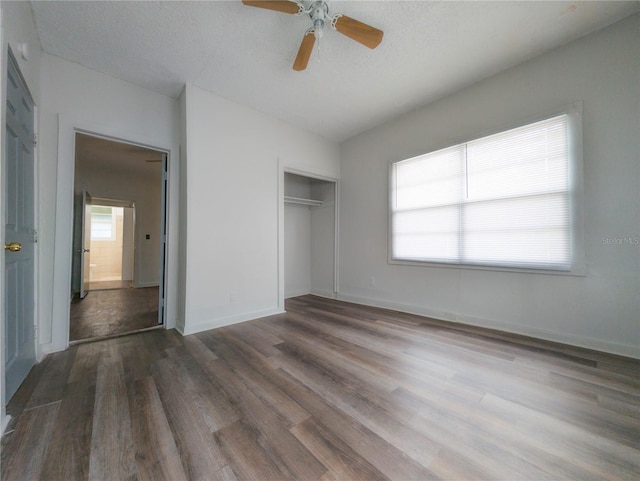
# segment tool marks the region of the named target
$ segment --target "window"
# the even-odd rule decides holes
[[[392,164],[391,175],[391,215],[390,224],[391,260],[521,268],[545,269],[567,271],[571,269],[571,215],[569,143],[569,114],[563,114],[555,117]]]
[[[114,207],[93,205],[91,208],[91,239],[94,240],[111,241],[116,239],[116,216],[120,208]]]

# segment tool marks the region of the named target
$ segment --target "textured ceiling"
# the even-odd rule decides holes
[[[330,1],[331,13],[342,13],[384,30],[384,39],[379,47],[373,51],[333,31],[326,32],[318,52],[314,52],[306,72],[294,72],[291,67],[301,40],[310,23],[309,17],[299,17],[245,6],[239,1],[126,2],[60,2],[54,1],[32,2],[34,17],[44,51],[169,96],[177,97],[187,82],[339,142],[392,118],[607,25],[640,10],[638,2],[537,1],[533,2]]]

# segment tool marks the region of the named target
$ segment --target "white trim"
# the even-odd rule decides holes
[[[298,198],[298,197],[285,196],[283,201],[287,204],[290,204],[307,206],[312,207],[321,207],[323,204],[323,202],[318,200]]]
[[[449,322],[490,329],[498,330],[507,333],[517,334],[558,343],[634,358],[640,360],[640,347],[636,345],[627,345],[584,336],[569,335],[562,332],[540,329],[533,326],[524,327],[511,324],[507,322],[472,316],[459,316],[452,312],[435,310],[422,306],[400,303],[377,298],[338,294],[337,300],[368,306],[383,308]]]
[[[180,334],[184,336],[222,327],[227,326],[274,315],[282,314],[286,311],[279,309],[271,308],[252,312],[233,315],[202,322],[195,324],[190,324],[184,329],[176,328]]]
[[[309,294],[316,296],[331,299],[337,299],[338,294],[334,292],[325,291],[321,290],[312,290]]]
[[[285,299],[311,294],[311,291],[306,289],[297,289],[287,295],[286,295]]]
[[[159,287],[159,283],[157,282],[140,282],[142,283],[135,284],[134,287],[138,288],[155,287]]]

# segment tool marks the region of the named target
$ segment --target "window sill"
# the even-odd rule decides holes
[[[490,271],[525,274],[550,275],[562,276],[583,277],[587,276],[586,268],[579,266],[574,266],[570,271],[547,269],[525,268],[468,264],[443,263],[424,261],[414,261],[389,258],[388,265],[395,265],[436,268],[469,270]]]

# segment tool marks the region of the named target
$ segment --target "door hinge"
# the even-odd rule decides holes
[[[32,229],[31,232],[33,242],[36,243],[38,242],[38,231],[36,229]]]
[[[39,330],[38,323],[34,323],[34,339],[37,340],[38,340],[39,336]]]
[[[33,146],[36,147],[38,146],[38,135],[36,134],[34,134],[33,141]]]

